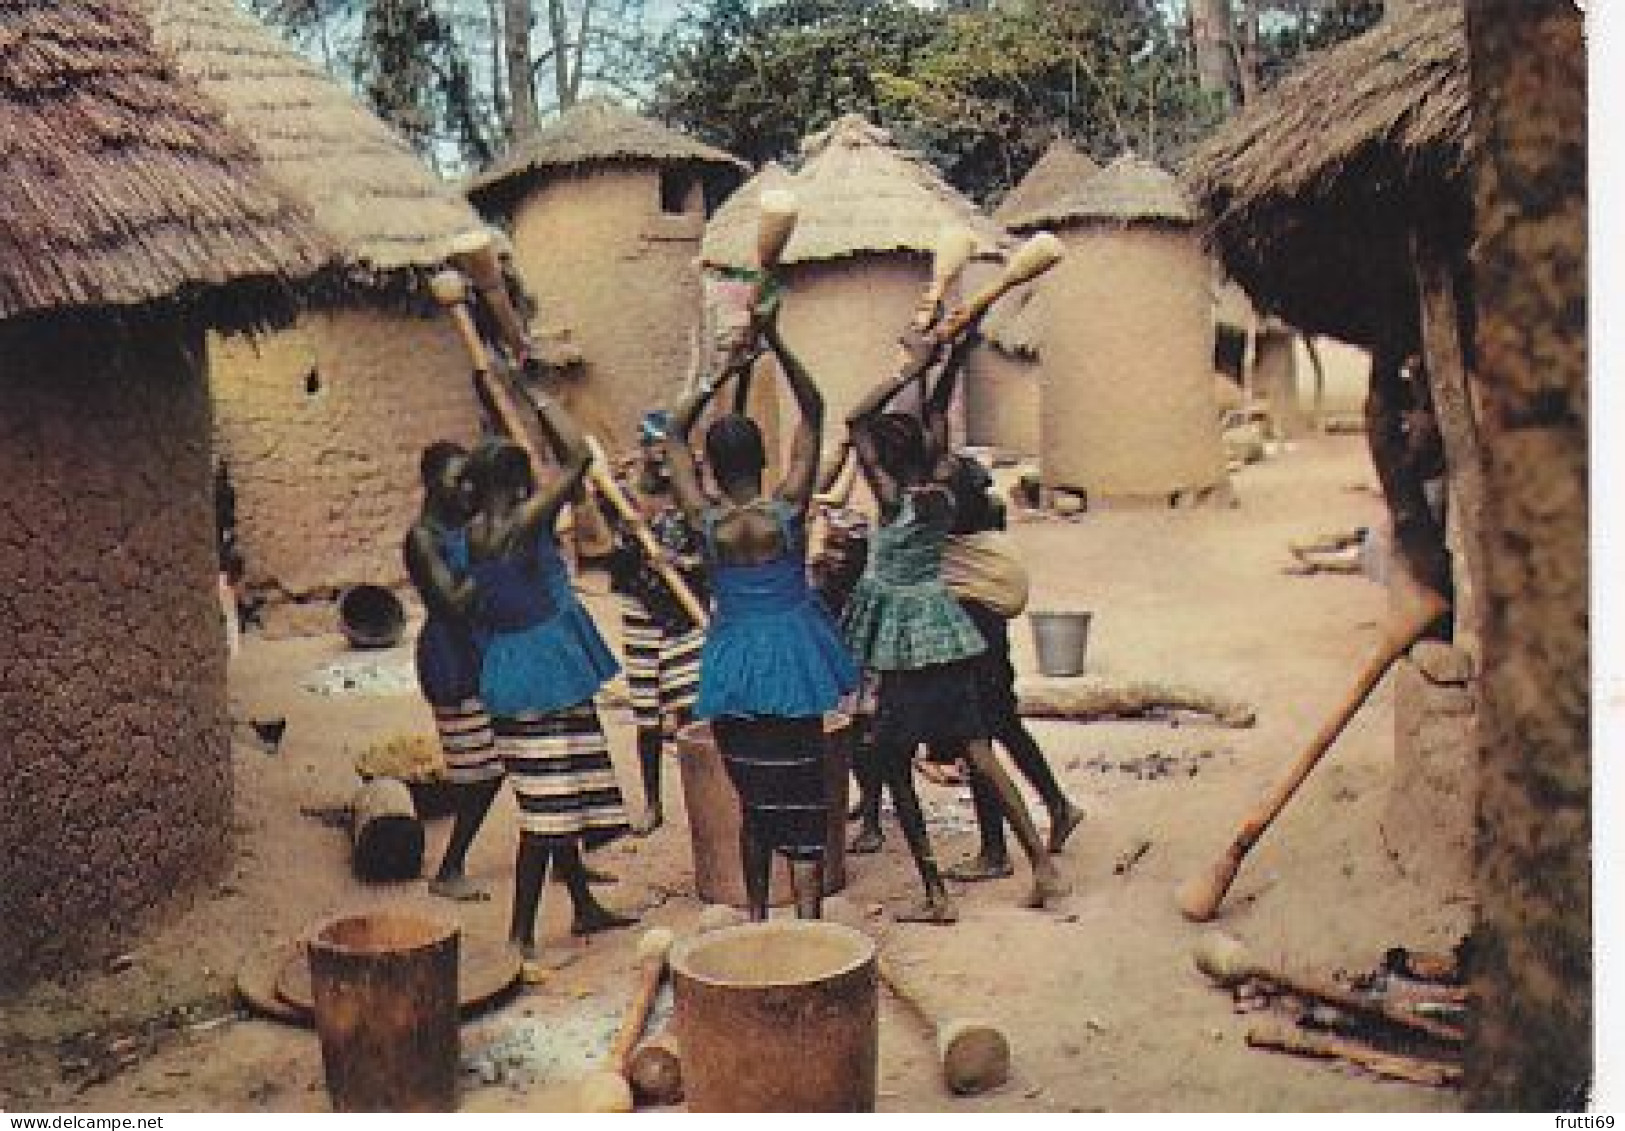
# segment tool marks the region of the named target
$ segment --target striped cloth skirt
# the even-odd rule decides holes
[[[713,731],[726,771],[740,798],[743,820],[755,840],[793,859],[821,859],[826,851],[829,805],[822,717],[726,716],[712,720]]]
[[[476,784],[500,779],[504,772],[502,759],[497,749],[491,720],[479,698],[469,698],[453,706],[433,706],[432,710],[447,770],[447,780],[458,785]]]
[[[651,616],[643,603],[635,598],[622,596],[623,640],[626,672],[635,724],[640,731],[661,729],[664,720],[677,713],[691,713],[699,692],[700,659],[705,639],[704,629],[695,628],[683,633],[670,632]]]
[[[581,837],[592,847],[628,831],[628,818],[595,705],[591,702],[551,713],[530,713],[494,719],[495,741],[518,802],[520,828],[523,833],[553,837]]]

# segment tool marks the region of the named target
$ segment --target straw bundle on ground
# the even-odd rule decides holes
[[[1099,170],[1099,165],[1066,138],[1056,138],[1040,158],[1004,199],[993,215],[994,220],[1014,232],[1039,229],[1051,224],[1058,218],[1052,209],[1056,203],[1065,199]]]
[[[203,326],[242,328],[289,317],[287,283],[314,272],[329,255],[313,227],[265,178],[246,143],[232,134],[200,92],[174,74],[131,0],[10,0],[0,6],[0,138],[6,175],[0,182],[0,475],[8,489],[0,532],[5,706],[0,717],[0,984],[16,989],[31,977],[89,965],[122,947],[172,900],[220,870],[229,842],[232,773],[226,725],[225,641],[220,619],[209,461],[209,404],[201,367]]]
[[[1044,396],[1041,418],[1041,471],[1046,484],[1081,491],[1091,498],[1168,498],[1213,487],[1225,474],[1212,377],[1214,334],[1211,268],[1191,226],[1192,212],[1173,176],[1132,155],[1118,159],[1055,206],[1054,217],[1069,254],[1043,281],[1036,300],[1044,325],[1042,361]]]
[[[1408,232],[1418,219],[1438,237],[1465,242],[1471,216],[1466,174],[1471,161],[1470,100],[1460,4],[1429,4],[1314,57],[1202,145],[1186,167],[1186,179],[1211,218],[1210,238],[1233,276],[1264,306],[1304,331],[1330,334],[1368,347],[1383,339],[1414,340],[1417,302],[1409,260]]]
[[[0,180],[0,318],[72,308],[136,305],[167,299],[203,303],[212,322],[230,324],[257,321],[286,276],[308,275],[328,254],[294,203],[267,182],[245,143],[225,129],[217,112],[153,50],[149,27],[130,3],[80,1],[13,0],[0,9],[0,133],[4,140],[6,176]]]
[[[399,135],[263,25],[228,0],[148,0],[158,41],[224,110],[229,123],[250,138],[271,175],[311,210],[322,229],[340,248],[351,281],[374,285],[390,272],[432,267],[445,257],[448,241],[480,223],[461,195],[431,172]]]

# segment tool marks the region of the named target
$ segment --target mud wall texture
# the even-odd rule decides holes
[[[192,890],[222,864],[227,850],[232,784],[226,716],[225,644],[216,593],[217,565],[211,497],[210,420],[201,334],[183,337],[171,323],[118,327],[108,322],[74,332],[46,327],[0,329],[0,575],[0,898],[0,989],[99,960],[140,930],[166,901]]]
[[[1394,665],[1395,764],[1387,804],[1381,822],[1382,842],[1404,875],[1426,878],[1431,889],[1445,898],[1455,896],[1471,900],[1473,889],[1474,822],[1478,782],[1477,684],[1473,659],[1464,651],[1436,641],[1423,641]]]
[[[660,167],[653,163],[624,162],[557,175],[543,182],[517,206],[510,220],[515,261],[526,286],[539,303],[538,323],[545,329],[565,328],[582,350],[586,364],[569,370],[558,395],[588,431],[599,436],[611,450],[629,450],[636,445],[638,424],[644,410],[671,405],[679,395],[691,361],[691,329],[697,324],[701,300],[697,258],[705,219],[700,185],[692,183],[679,212],[662,212]]]
[[[1473,291],[1477,313],[1475,378],[1484,406],[1486,567],[1481,790],[1477,842],[1478,927],[1473,990],[1480,1004],[1467,1055],[1466,1105],[1470,1110],[1581,1111],[1594,1082],[1589,572],[1586,70],[1582,15],[1569,0],[1482,0],[1467,7],[1467,35],[1477,150]]]
[[[1210,264],[1191,231],[1075,226],[1061,232],[1069,250],[1035,297],[1044,326],[1041,474],[1045,483],[1099,497],[1163,495],[1212,487],[1224,478],[1225,468],[1213,382],[1214,331]]]
[[[1019,359],[984,345],[972,353],[965,372],[963,390],[966,437],[971,445],[988,446],[1024,456],[1036,456],[1040,449],[1040,368],[1037,362]]]
[[[1331,338],[1315,337],[1315,348],[1321,362],[1325,379],[1317,391],[1315,366],[1301,335],[1293,338],[1294,368],[1297,384],[1297,398],[1304,412],[1312,417],[1318,411],[1321,420],[1362,421],[1369,384],[1371,358],[1366,351]]]
[[[1273,439],[1294,439],[1303,436],[1310,428],[1299,398],[1299,384],[1294,347],[1295,335],[1285,329],[1267,328],[1258,333],[1255,340],[1254,383],[1256,395],[1265,400],[1270,410]]]
[[[399,545],[420,504],[418,461],[423,446],[442,438],[470,444],[477,438],[479,413],[469,374],[469,362],[448,319],[357,308],[304,316],[294,329],[255,339],[210,339],[210,381],[216,407],[217,440],[236,489],[238,532],[250,587],[275,601],[315,602],[306,618],[285,609],[280,623],[289,628],[333,630],[329,599],[346,586],[361,583],[401,586],[406,582]]]
[[[807,366],[826,400],[826,450],[838,444],[845,436],[845,417],[882,377],[897,371],[898,342],[929,279],[929,259],[923,255],[897,254],[884,256],[872,255],[792,265],[784,273],[788,290],[780,318],[784,338]]]

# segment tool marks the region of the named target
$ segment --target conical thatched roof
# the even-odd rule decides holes
[[[1188,195],[1173,175],[1151,162],[1126,152],[1061,198],[1039,211],[1044,225],[1075,223],[1190,225],[1196,221],[1197,214]]]
[[[227,130],[214,107],[191,85],[179,79],[152,41],[150,27],[131,0],[6,0],[0,7],[0,138],[5,174],[0,180],[0,319],[87,307],[121,307],[174,300],[202,306],[205,319],[220,327],[246,326],[285,304],[284,279],[310,275],[328,258],[319,236],[293,203],[266,181],[247,144]]]
[[[252,141],[270,173],[289,193],[309,207],[323,231],[338,246],[353,283],[376,281],[405,269],[433,266],[445,257],[448,241],[482,222],[452,186],[439,179],[388,126],[231,0],[148,0],[158,41],[224,110],[229,124]]]
[[[1067,197],[1101,169],[1093,160],[1066,138],[1057,137],[1019,183],[1010,191],[992,216],[997,222],[1014,231],[1037,229],[1054,222],[1053,206]]]
[[[1371,346],[1384,337],[1401,345],[1414,331],[1415,299],[1409,264],[1408,230],[1418,224],[1444,245],[1466,247],[1471,220],[1466,174],[1471,159],[1470,96],[1460,4],[1426,4],[1312,58],[1256,104],[1225,126],[1192,156],[1185,177],[1211,218],[1210,238],[1233,275],[1261,305],[1303,329]]]
[[[969,229],[978,237],[981,252],[992,252],[1005,239],[1000,229],[978,211],[974,205],[945,182],[929,163],[895,146],[889,133],[851,114],[803,141],[804,164],[783,186],[796,193],[801,214],[784,256],[785,263],[835,259],[868,253],[911,252],[930,253],[942,229],[954,223]],[[755,196],[747,198],[752,207],[720,211],[708,227],[702,253],[707,262],[741,265],[754,264],[756,223]]]
[[[467,183],[467,195],[482,208],[523,191],[523,181],[556,170],[600,162],[643,161],[662,163],[685,163],[712,167],[742,176],[749,166],[731,155],[630,111],[608,99],[596,98],[580,102],[543,127],[534,137],[520,143]]]
[[[755,264],[756,233],[762,193],[777,189],[793,189],[791,174],[779,163],[771,161],[729,196],[708,221],[700,255],[704,262],[712,264],[749,266]]]

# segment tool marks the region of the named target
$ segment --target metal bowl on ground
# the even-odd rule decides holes
[[[345,590],[339,599],[338,608],[341,631],[352,647],[360,649],[378,649],[392,647],[400,642],[406,626],[406,611],[400,600],[386,587],[368,584],[360,584]]]

